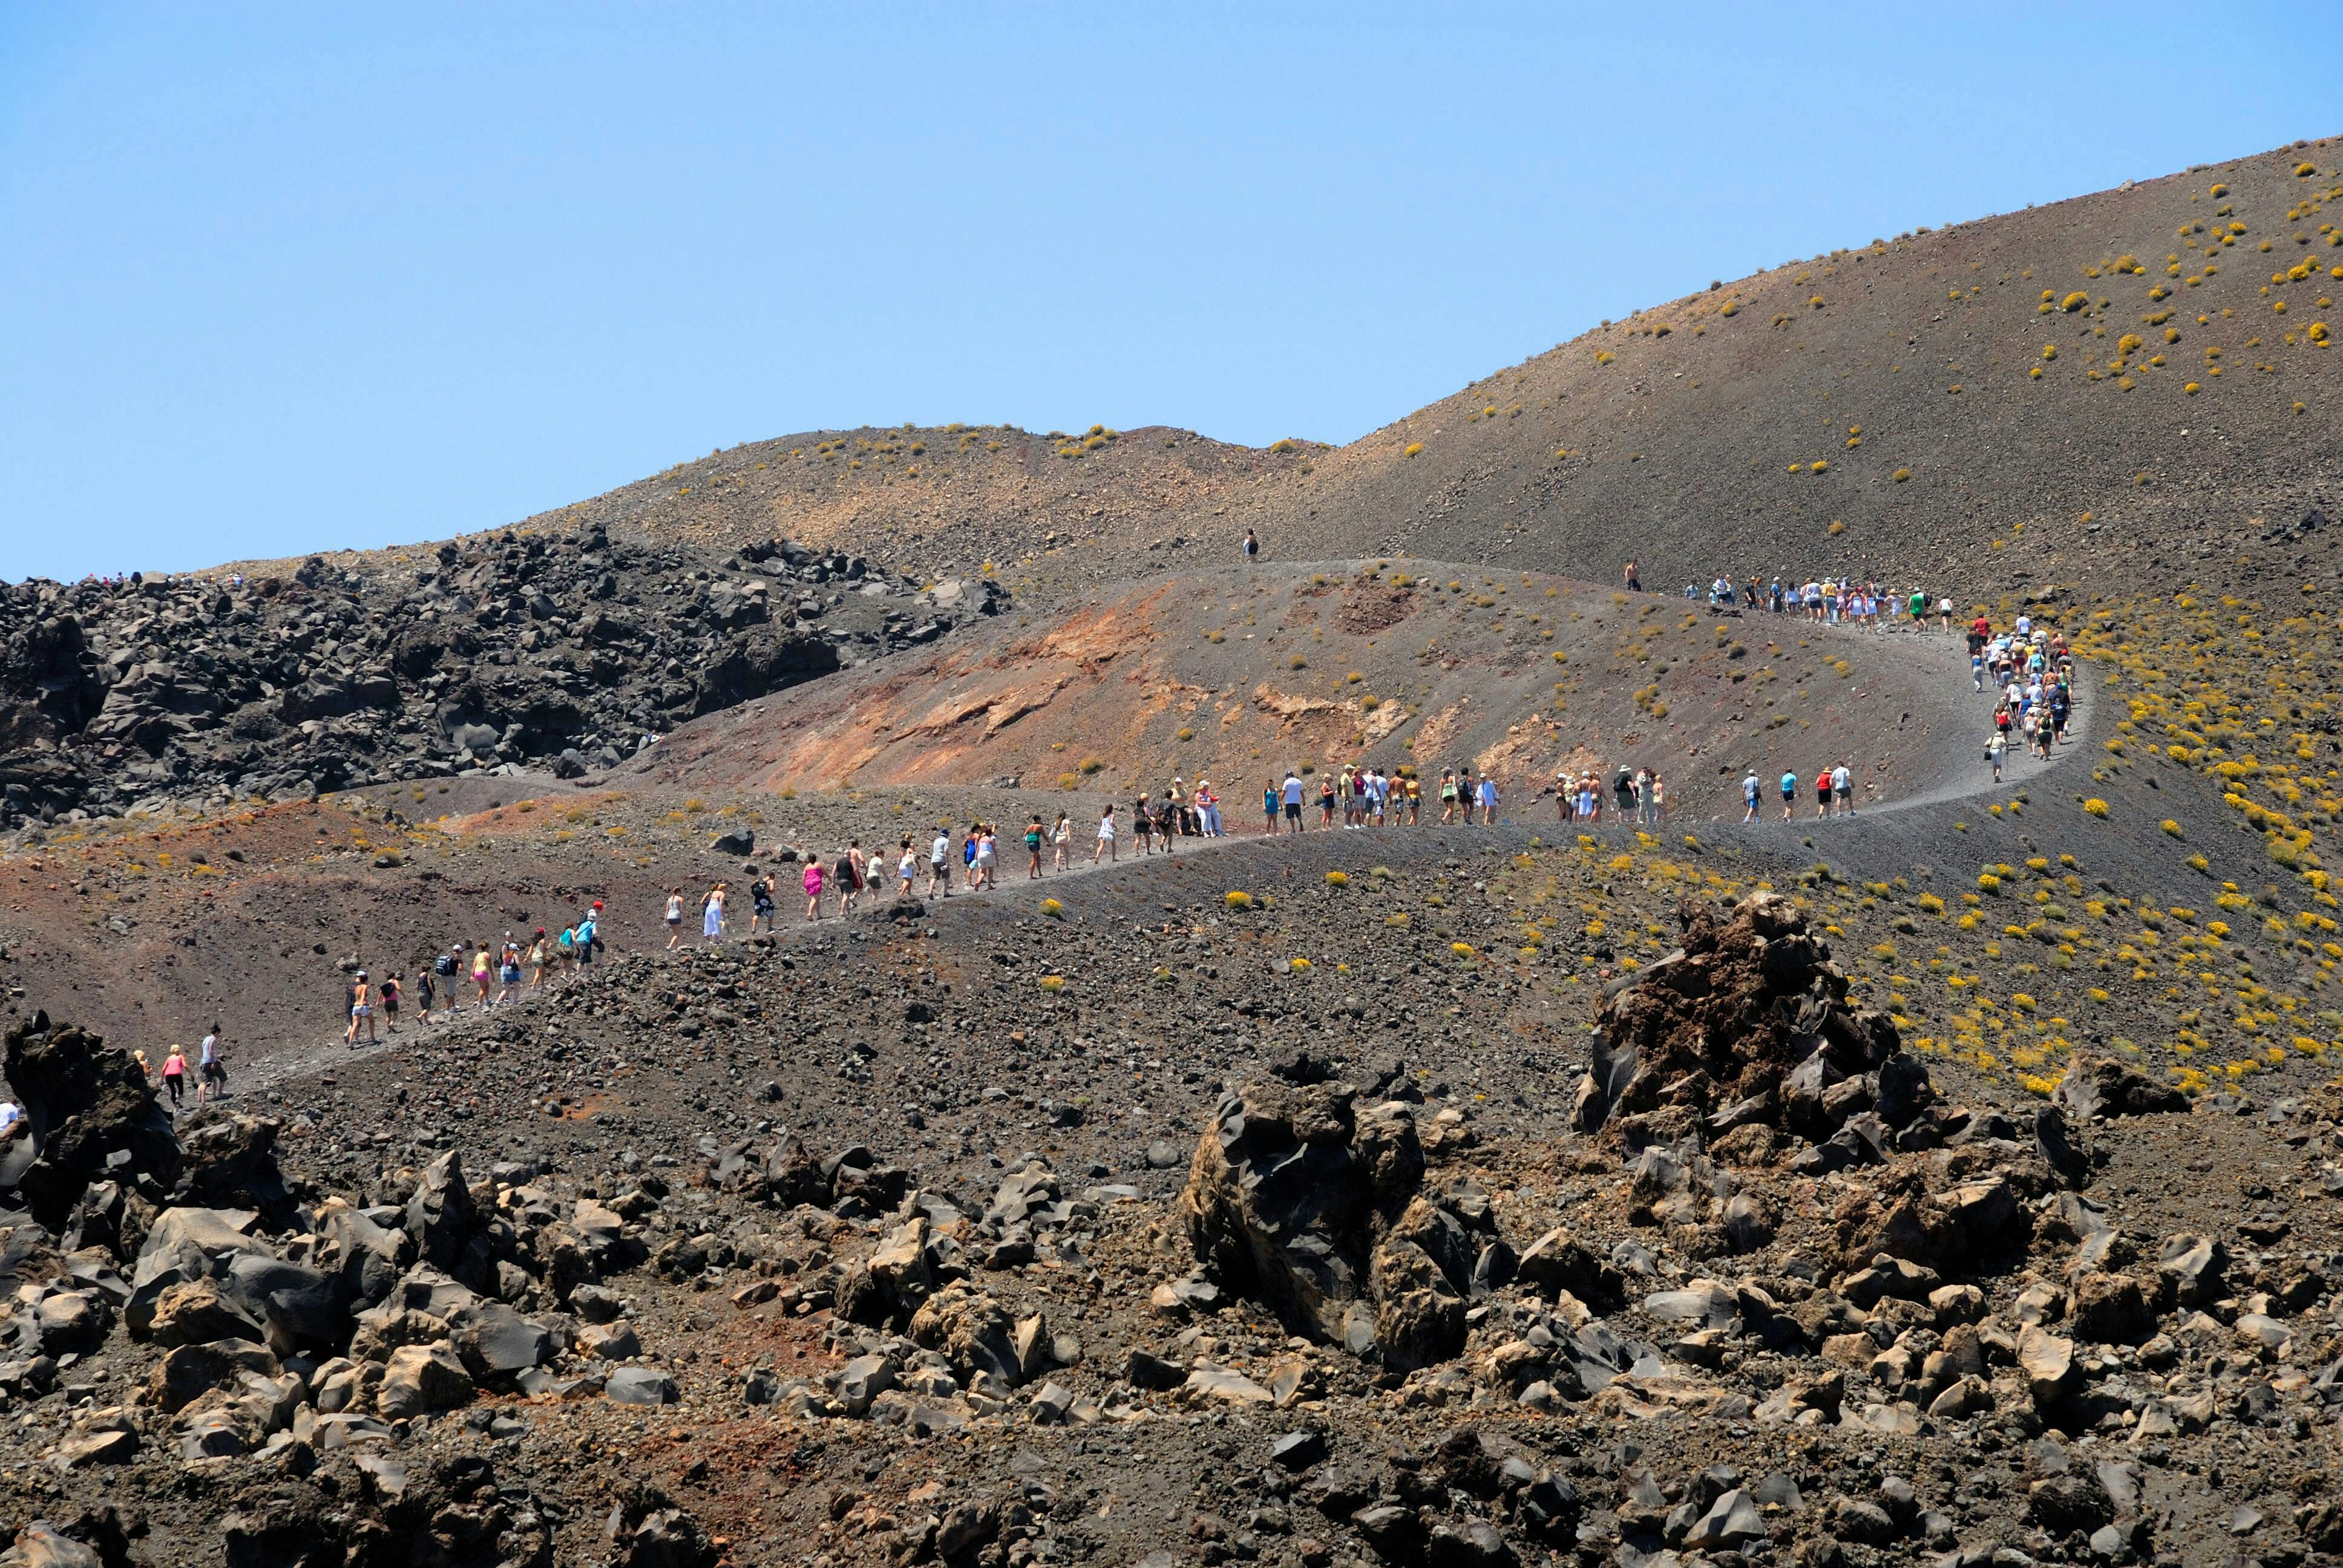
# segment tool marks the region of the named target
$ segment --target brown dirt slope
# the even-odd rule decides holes
[[[1928,737],[1943,706],[1921,689],[1943,671],[1914,663],[1915,638],[1840,633],[1765,615],[1720,618],[1676,600],[1619,594],[1565,579],[1409,562],[1386,567],[1237,568],[1158,578],[1034,615],[696,722],[669,736],[613,779],[709,791],[1022,783],[1038,810],[1055,812],[1059,795],[1160,791],[1175,775],[1215,779],[1233,819],[1252,822],[1262,779],[1291,765],[1412,764],[1429,777],[1459,762],[1495,770],[1507,791],[1534,790],[1557,769],[1650,765],[1705,797],[1732,794],[1715,775],[1752,765],[1770,779],[1787,766],[1809,771],[1825,744],[1862,763],[1875,796],[1901,794],[1944,744]]]

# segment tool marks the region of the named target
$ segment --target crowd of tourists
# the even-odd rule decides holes
[[[561,975],[588,969],[602,940],[599,932],[605,905],[598,899],[575,924],[555,932],[540,926],[527,937],[508,930],[500,941],[459,941],[418,964],[413,975],[411,992],[416,1018],[427,1023],[436,1011],[444,1016],[467,1004],[477,1011],[505,1004]],[[378,1027],[396,1034],[410,990],[396,970],[376,980],[368,969],[359,968],[344,983],[345,1043],[352,1047],[379,1040]]]
[[[2021,614],[2007,629],[1997,632],[1982,613],[1966,628],[1974,691],[1994,693],[1995,709],[1984,755],[1996,782],[2001,780],[2013,743],[2046,761],[2066,740],[2074,706],[2074,655],[2062,633]]]

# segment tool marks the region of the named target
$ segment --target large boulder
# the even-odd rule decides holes
[[[206,1207],[254,1206],[274,1225],[282,1225],[290,1216],[294,1201],[277,1166],[275,1146],[281,1128],[277,1121],[207,1108],[177,1125],[183,1167],[173,1201]]]
[[[370,1306],[387,1296],[413,1255],[412,1241],[404,1231],[384,1227],[342,1200],[334,1199],[320,1207],[314,1227],[325,1244],[320,1255],[337,1274],[349,1302]]]
[[[1394,1235],[1376,1249],[1373,1256],[1371,1278],[1376,1304],[1375,1341],[1384,1363],[1397,1370],[1413,1370],[1454,1357],[1462,1350],[1465,1332],[1465,1301],[1430,1253],[1414,1241]]]
[[[224,1253],[275,1256],[266,1239],[250,1233],[259,1216],[253,1211],[173,1207],[163,1211],[148,1230],[134,1270],[131,1292],[124,1318],[134,1334],[150,1333],[162,1294],[173,1287],[214,1278],[214,1259]]]
[[[1197,1261],[1221,1287],[1261,1300],[1295,1332],[1378,1356],[1391,1368],[1411,1370],[1457,1355],[1463,1343],[1466,1294],[1489,1289],[1492,1276],[1510,1277],[1516,1261],[1498,1231],[1487,1195],[1465,1180],[1436,1192],[1423,1187],[1424,1156],[1412,1111],[1398,1101],[1359,1110],[1348,1084],[1269,1079],[1223,1101],[1199,1145],[1179,1205]]]
[[[451,1150],[433,1160],[425,1169],[406,1208],[406,1229],[420,1261],[445,1271],[475,1290],[489,1292],[495,1286],[496,1250],[490,1231],[467,1183],[459,1155]]]
[[[404,1418],[452,1408],[470,1402],[474,1390],[474,1382],[459,1359],[447,1347],[411,1345],[391,1352],[376,1399],[377,1411],[387,1418]]]
[[[127,1051],[106,1046],[102,1038],[71,1025],[54,1025],[44,1011],[7,1031],[4,1071],[25,1113],[32,1158],[16,1181],[35,1218],[53,1231],[62,1232],[85,1188],[98,1181],[145,1181],[155,1202],[178,1180],[182,1155],[170,1121],[136,1061]]]
[[[176,1282],[166,1287],[156,1300],[146,1332],[156,1345],[177,1347],[226,1340],[259,1341],[266,1333],[261,1322],[222,1292],[216,1281],[206,1278]]]
[[[1373,1192],[1365,1167],[1353,1151],[1354,1091],[1345,1085],[1292,1086],[1268,1079],[1222,1102],[1213,1125],[1201,1139],[1178,1206],[1198,1260],[1225,1285],[1260,1299],[1295,1330],[1324,1341],[1341,1338],[1347,1304],[1367,1295]]]
[[[2080,1058],[2071,1064],[2053,1096],[2053,1101],[2075,1122],[2187,1111],[2189,1101],[2180,1090],[2156,1081],[2113,1057]]]
[[[1887,1135],[1918,1116],[1934,1099],[1924,1068],[1905,1059],[1895,1026],[1884,1013],[1850,1005],[1846,979],[1795,907],[1774,894],[1759,891],[1724,916],[1715,905],[1686,901],[1678,909],[1683,945],[1638,972],[1613,982],[1596,1021],[1594,1062],[1578,1088],[1574,1115],[1582,1131],[1599,1131],[1627,1149],[1715,1136],[1752,1122],[1785,1128],[1821,1142],[1857,1116],[1873,1116]]]

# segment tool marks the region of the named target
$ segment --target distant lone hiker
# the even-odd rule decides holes
[[[1257,559],[1260,550],[1260,545],[1254,530],[1249,528],[1246,531],[1243,542],[1243,551],[1249,562]]]
[[[1637,563],[1631,558],[1625,565],[1624,573],[1626,590],[1632,592],[1642,592]]]

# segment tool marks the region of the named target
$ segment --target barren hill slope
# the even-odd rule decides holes
[[[1296,441],[1252,450],[1165,428],[1042,436],[999,426],[814,432],[724,450],[535,520],[578,519],[727,547],[780,534],[928,563],[940,575],[995,560],[1014,590],[1074,588],[1229,555],[1251,525],[1272,557],[1302,560],[1394,553],[1532,567],[1608,580],[1634,556],[1652,584],[1730,572],[1871,572],[2005,586],[2017,576],[2076,578],[2099,561],[2193,563],[2258,517],[2285,524],[2324,498],[2320,477],[2343,453],[2333,299],[2343,266],[2343,155],[2329,138],[2036,208],[1841,249],[1648,308],[1487,377],[1337,450]]]
[[[1282,551],[1383,550],[1544,564],[1599,578],[1640,557],[1648,584],[1734,573],[1881,572],[1998,586],[2021,554],[2036,578],[2104,559],[2190,559],[2202,537],[2260,511],[2288,523],[2315,498],[2343,446],[2332,297],[2343,288],[2343,173],[2332,139],[2033,209],[1824,255],[1645,310],[1490,377],[1316,463],[1304,495],[1252,518]]]

